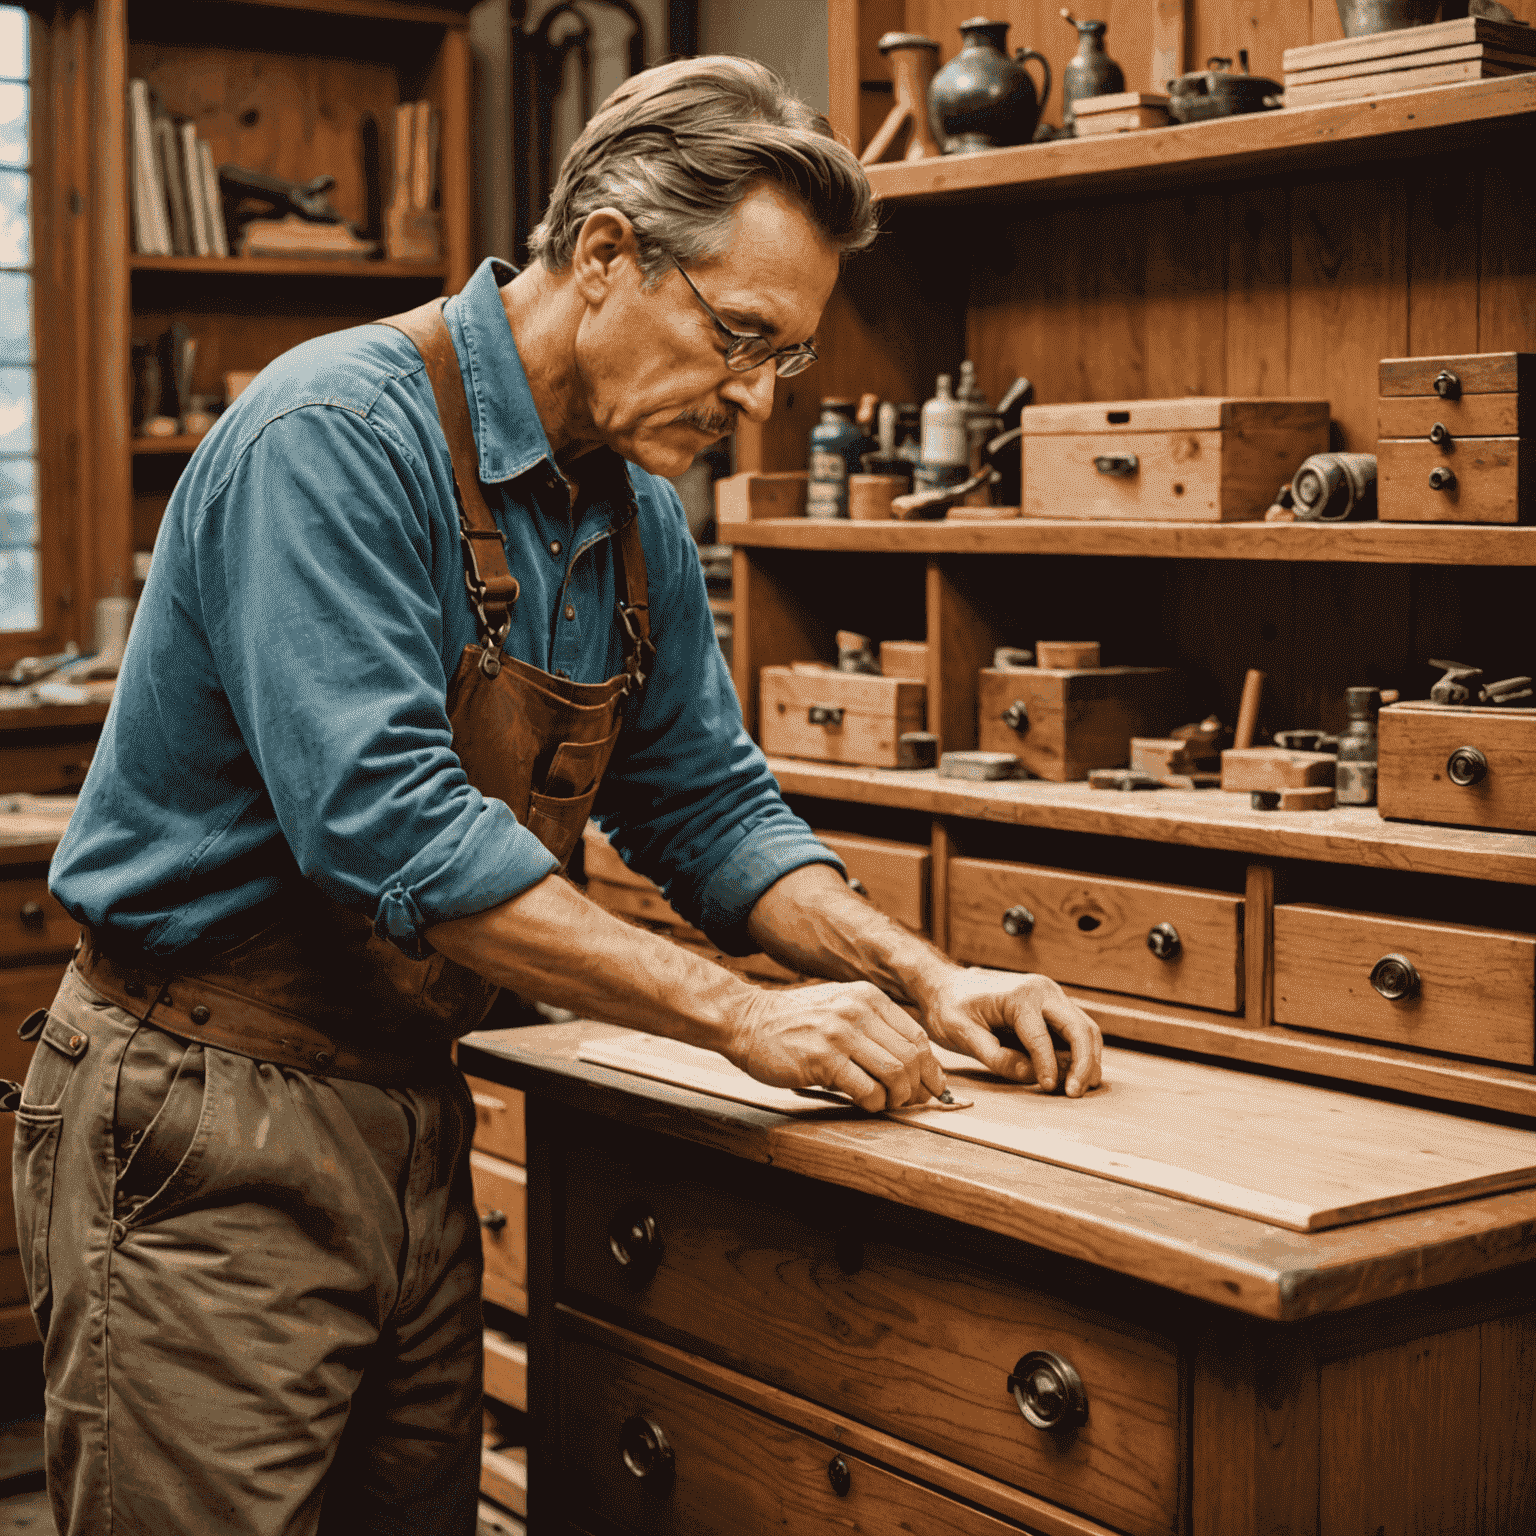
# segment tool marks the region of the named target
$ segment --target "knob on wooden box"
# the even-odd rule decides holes
[[[1378,808],[1384,818],[1536,833],[1536,709],[1441,705],[1423,700],[1384,707],[1378,720]]]
[[[1378,516],[1386,521],[1512,524],[1536,521],[1536,353],[1508,353],[1383,360],[1380,365],[1378,468]]]

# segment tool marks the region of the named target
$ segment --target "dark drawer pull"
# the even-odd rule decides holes
[[[843,723],[844,711],[841,707],[816,704],[808,707],[808,724],[838,726]]]
[[[610,1254],[627,1278],[637,1286],[647,1283],[659,1267],[662,1254],[662,1239],[656,1219],[647,1206],[638,1201],[631,1201],[618,1211],[609,1226],[608,1237]]]
[[[1448,369],[1442,369],[1433,381],[1433,387],[1437,396],[1449,400],[1458,400],[1462,395],[1462,386],[1459,377]]]
[[[1050,1351],[1036,1351],[1022,1356],[1006,1381],[1022,1416],[1034,1428],[1050,1431],[1071,1428],[1083,1424],[1088,1416],[1088,1399],[1080,1375],[1065,1357]]]
[[[1454,471],[1444,466],[1436,466],[1429,474],[1428,481],[1430,488],[1436,491],[1447,492],[1453,491],[1457,484],[1457,478]]]
[[[1139,457],[1134,454],[1114,454],[1095,457],[1093,462],[1097,473],[1112,477],[1129,477],[1139,473]]]
[[[1412,962],[1404,955],[1393,953],[1382,957],[1373,968],[1370,975],[1371,985],[1383,998],[1391,1002],[1404,1001],[1419,994],[1421,984],[1420,976]]]
[[[1429,442],[1438,446],[1448,446],[1452,444],[1452,435],[1443,423],[1436,422],[1432,427],[1428,435]]]
[[[19,919],[22,925],[31,929],[42,929],[46,927],[46,914],[41,904],[34,900],[28,900],[21,905],[19,912]]]
[[[842,1455],[836,1455],[830,1460],[827,1470],[829,1481],[835,1493],[840,1497],[846,1497],[851,1489],[851,1470],[847,1461]]]
[[[481,1227],[494,1234],[499,1233],[507,1226],[508,1220],[507,1214],[499,1209],[491,1208],[480,1214],[479,1220]]]
[[[1031,934],[1036,921],[1033,913],[1024,905],[1015,905],[1006,911],[1002,919],[1003,930],[1011,937],[1026,937]]]
[[[675,1473],[675,1455],[665,1434],[657,1423],[639,1415],[633,1415],[623,1423],[620,1433],[620,1448],[626,1470],[646,1488],[661,1493],[668,1491],[673,1484]]]
[[[1002,714],[1001,719],[1009,728],[1021,734],[1029,730],[1030,724],[1026,703],[1021,700],[1014,700]]]
[[[1160,960],[1169,961],[1177,957],[1182,949],[1182,941],[1176,929],[1172,924],[1164,922],[1156,925],[1148,931],[1147,946],[1153,955]]]
[[[1489,772],[1488,760],[1483,752],[1474,746],[1463,746],[1456,749],[1448,758],[1446,772],[1452,783],[1460,787],[1471,787],[1483,781]]]

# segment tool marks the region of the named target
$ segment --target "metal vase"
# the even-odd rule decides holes
[[[1337,10],[1346,37],[1351,38],[1429,24],[1439,19],[1443,0],[1337,0]]]

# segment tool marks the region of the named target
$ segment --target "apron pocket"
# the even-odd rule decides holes
[[[581,835],[595,798],[595,785],[591,792],[565,799],[536,793],[531,794],[527,827],[564,867]]]
[[[542,789],[548,797],[560,800],[582,797],[594,792],[606,768],[619,733],[616,729],[607,737],[598,741],[582,742],[563,741],[558,745],[542,778]],[[540,798],[536,790],[534,798]]]
[[[40,1334],[46,1336],[51,1306],[51,1276],[48,1249],[56,1166],[63,1116],[59,1111],[37,1111],[24,1108],[16,1112],[14,1132],[13,1185],[18,1242],[29,1302]]]

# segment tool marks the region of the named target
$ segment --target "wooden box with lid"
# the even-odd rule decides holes
[[[760,704],[763,748],[770,753],[890,769],[898,766],[900,736],[925,729],[926,684],[911,678],[866,675],[802,666],[768,666],[762,670]]]
[[[1528,523],[1536,520],[1536,352],[1507,352],[1476,355],[1389,359],[1381,361],[1378,460],[1378,502],[1380,519],[1393,522],[1476,523]]]

